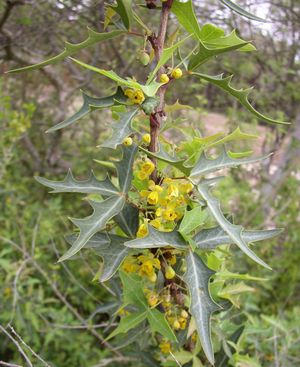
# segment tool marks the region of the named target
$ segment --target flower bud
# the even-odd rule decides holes
[[[142,65],[146,66],[148,65],[150,61],[150,57],[148,53],[144,50],[140,51],[138,55],[138,59],[142,64]]]
[[[133,141],[131,137],[128,137],[123,140],[123,145],[127,146],[131,146],[133,143]]]
[[[147,144],[149,144],[151,142],[151,138],[150,134],[144,134],[142,138],[143,142]]]
[[[181,69],[180,68],[176,68],[172,70],[171,75],[174,79],[178,79],[182,77],[183,74]]]
[[[176,274],[174,270],[171,266],[167,266],[166,269],[165,275],[166,279],[172,279],[174,278]]]
[[[163,83],[168,83],[169,82],[169,78],[167,74],[163,73],[164,74],[161,74],[160,78],[160,82]]]

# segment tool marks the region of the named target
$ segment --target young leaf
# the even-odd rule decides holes
[[[132,1],[133,0],[115,0],[117,1],[117,5],[112,7],[115,12],[118,13],[121,18],[124,25],[127,30],[130,30],[132,21],[133,21]]]
[[[106,341],[117,335],[121,333],[126,333],[130,330],[134,328],[147,318],[147,311],[138,311],[126,316],[122,317],[118,326],[106,339]]]
[[[32,70],[38,69],[45,66],[56,63],[64,59],[69,56],[73,55],[79,51],[92,45],[96,43],[111,39],[125,33],[125,31],[121,30],[115,30],[110,32],[100,33],[96,32],[89,28],[88,29],[88,38],[84,41],[80,43],[76,44],[72,44],[68,42],[65,42],[65,46],[64,51],[59,54],[44,61],[36,64],[8,71],[11,73],[15,73]]]
[[[123,154],[122,160],[118,162],[115,163],[116,168],[118,173],[119,186],[120,186],[121,191],[126,193],[128,192],[130,188],[133,175],[133,163],[138,149],[137,145],[134,144],[128,147],[122,146]]]
[[[199,73],[193,72],[192,75],[195,75],[217,86],[233,96],[248,110],[254,115],[258,118],[267,122],[273,123],[284,124],[289,124],[289,122],[284,122],[278,121],[263,115],[254,108],[250,103],[248,99],[248,96],[252,88],[244,89],[239,90],[234,88],[230,85],[233,75],[223,78],[223,74],[215,76],[210,76],[206,74]]]
[[[124,206],[122,210],[118,215],[114,217],[114,220],[119,226],[125,234],[132,238],[135,237],[139,224],[139,210],[131,205],[127,203]]]
[[[132,248],[141,249],[152,248],[156,248],[169,246],[180,249],[187,249],[187,245],[183,239],[180,235],[178,231],[175,230],[171,232],[163,232],[156,230],[150,225],[148,227],[148,232],[149,232],[147,236],[142,238],[137,238],[133,240],[125,242],[125,246]]]
[[[121,211],[125,203],[125,198],[122,196],[113,196],[101,202],[88,201],[94,210],[93,214],[83,219],[70,219],[80,230],[79,236],[77,238],[70,249],[59,259],[59,262],[66,260],[74,255],[83,248],[90,238],[97,232],[103,230],[107,222]]]
[[[187,253],[186,260],[187,270],[184,276],[184,280],[188,287],[191,298],[191,302],[190,311],[196,322],[198,333],[204,353],[211,364],[214,364],[214,355],[211,341],[210,318],[212,313],[220,309],[220,307],[211,299],[208,286],[210,277],[215,273],[205,265],[197,254],[190,251]]]
[[[249,19],[261,22],[266,22],[268,21],[255,15],[247,11],[240,6],[230,0],[219,0],[219,1],[232,10],[237,13]]]
[[[187,235],[189,234],[193,231],[199,226],[204,224],[205,220],[207,217],[207,212],[203,210],[200,206],[198,206],[189,211],[186,210],[183,218],[180,224],[179,230],[178,231],[183,234]]]
[[[120,276],[123,286],[123,298],[124,302],[126,305],[130,304],[134,305],[139,308],[144,309],[148,309],[148,305],[147,300],[144,294],[141,279],[137,274],[131,274],[127,273],[122,270],[119,271]]]
[[[228,221],[222,213],[219,200],[212,196],[210,192],[210,186],[214,183],[214,179],[202,181],[198,186],[198,190],[203,199],[207,202],[207,205],[210,211],[214,218],[222,228],[239,248],[254,261],[268,269],[272,269],[263,261],[250,249],[245,241],[242,236],[243,226],[235,225]]]
[[[146,85],[139,84],[139,83],[132,79],[125,79],[117,75],[114,71],[110,70],[110,71],[98,68],[78,60],[70,57],[74,62],[83,67],[87,69],[98,73],[105,76],[121,85],[128,86],[126,87],[131,88],[143,91],[148,97],[154,97],[157,91],[163,83],[159,83],[153,80],[150,84]]]
[[[47,130],[46,132],[52,132],[66,127],[76,122],[81,119],[85,116],[93,111],[93,110],[105,108],[115,106],[113,105],[118,104],[127,103],[127,97],[125,97],[122,90],[119,86],[116,91],[113,95],[106,97],[91,97],[81,91],[83,98],[83,104],[79,111],[78,111],[70,117],[54,126]]]
[[[249,158],[242,158],[236,159],[229,156],[224,146],[223,146],[220,154],[217,158],[213,159],[208,159],[203,151],[202,154],[197,162],[191,171],[190,177],[196,177],[200,175],[204,175],[213,172],[226,168],[231,167],[235,167],[242,164],[248,164],[258,162],[262,160],[267,159],[270,155],[270,154],[261,157]]]
[[[193,238],[198,248],[203,249],[215,249],[218,245],[229,244],[235,244],[234,240],[219,226],[214,228],[203,229],[194,236]],[[280,229],[274,229],[270,230],[244,230],[241,232],[241,236],[244,242],[248,244],[255,242],[275,237],[283,230]]]
[[[138,108],[134,108],[134,109],[128,112],[122,113],[119,114],[120,118],[120,120],[115,123],[112,127],[113,129],[113,133],[110,139],[107,140],[99,146],[109,148],[116,149],[118,145],[122,144],[123,140],[134,132],[131,125],[133,119],[138,112],[139,110]]]
[[[107,196],[119,195],[119,190],[112,184],[111,180],[107,177],[101,181],[97,179],[91,170],[90,176],[87,180],[79,181],[74,178],[71,170],[69,170],[66,177],[63,181],[53,181],[40,177],[35,177],[36,180],[43,185],[49,187],[54,190],[50,193],[60,193],[64,192],[73,193],[98,194],[102,195]]]
[[[129,250],[124,244],[127,238],[123,237],[109,234],[109,237],[111,241],[110,245],[105,247],[95,249],[96,253],[97,253],[102,257],[103,261],[103,266],[102,273],[100,279],[101,282],[104,282],[110,279],[116,272],[129,252]]]
[[[151,328],[153,332],[158,332],[170,341],[173,342],[177,342],[176,336],[175,335],[165,318],[165,317],[161,312],[156,309],[148,309],[147,318]]]

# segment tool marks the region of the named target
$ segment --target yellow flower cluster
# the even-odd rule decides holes
[[[135,104],[141,104],[144,102],[145,98],[144,93],[140,90],[136,90],[128,88],[128,89],[125,90],[124,94],[128,97],[129,101]]]
[[[162,185],[157,185],[151,180],[148,181],[148,190],[141,190],[140,193],[142,204],[150,206],[154,213],[154,218],[148,222],[158,230],[173,230],[175,222],[181,219],[184,214],[184,212],[189,200],[189,193],[193,190],[193,185],[186,180],[176,180],[167,178],[163,180]],[[141,225],[137,234],[138,237],[144,237],[147,233],[146,223]],[[138,178],[145,172],[145,167],[136,173]],[[152,165],[148,172],[152,171]]]
[[[129,273],[138,273],[142,277],[147,278],[151,282],[155,282],[157,278],[156,271],[160,269],[161,265],[159,259],[154,256],[150,251],[147,251],[145,255],[135,256],[128,256],[122,265],[123,270]]]

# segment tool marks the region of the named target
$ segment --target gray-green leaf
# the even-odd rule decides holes
[[[150,225],[148,227],[148,235],[142,238],[138,238],[130,241],[125,242],[125,246],[132,248],[141,249],[152,248],[156,248],[169,246],[180,249],[187,249],[187,245],[181,236],[178,231],[175,230],[171,232],[163,232],[156,230]]]
[[[74,178],[71,170],[69,170],[66,177],[63,181],[53,181],[40,177],[36,177],[36,180],[43,185],[51,188],[54,190],[50,193],[60,193],[64,192],[73,193],[98,194],[106,196],[118,195],[119,193],[118,189],[114,186],[108,177],[101,181],[97,179],[92,170],[90,176],[87,180],[78,181]]]
[[[270,154],[260,157],[250,158],[245,158],[235,159],[230,157],[227,152],[224,146],[223,146],[220,154],[217,158],[213,159],[208,159],[203,151],[199,159],[193,168],[191,172],[190,177],[195,177],[200,175],[204,175],[221,169],[231,167],[235,167],[242,164],[248,164],[258,162],[268,158]]]
[[[214,355],[211,341],[210,318],[212,313],[220,309],[220,307],[211,299],[209,291],[209,279],[215,273],[207,267],[196,253],[190,251],[187,253],[186,260],[187,270],[184,276],[184,280],[188,287],[191,297],[191,302],[190,311],[196,322],[197,329],[203,350],[207,358],[211,364],[214,364]]]
[[[204,229],[197,233],[193,238],[198,248],[203,249],[215,249],[218,245],[227,244],[234,244],[233,240],[220,226],[211,228]],[[241,235],[242,239],[248,244],[259,241],[272,238],[278,235],[282,230],[280,229],[273,229],[269,230],[242,230]]]
[[[126,203],[123,209],[118,215],[114,217],[114,221],[117,223],[124,233],[130,237],[135,237],[139,224],[139,210],[131,205],[127,203]]]
[[[82,219],[78,219],[70,218],[70,219],[80,230],[79,235],[76,240],[71,247],[59,260],[59,262],[63,261],[71,257],[81,250],[93,235],[97,232],[103,230],[107,222],[121,211],[125,203],[125,198],[122,196],[113,196],[101,202],[89,201],[94,211],[92,215]]]
[[[214,218],[221,227],[228,235],[237,246],[247,255],[253,260],[259,264],[269,269],[272,269],[262,260],[250,249],[245,241],[242,236],[243,226],[235,225],[228,221],[222,213],[219,200],[212,196],[210,192],[210,188],[211,184],[215,182],[213,179],[202,181],[198,186],[198,190],[203,199],[207,202],[207,205]]]
[[[230,0],[219,0],[219,1],[232,10],[237,13],[249,19],[254,20],[261,22],[266,22],[268,21],[255,15],[247,11],[240,6]]]
[[[138,149],[137,145],[134,144],[128,147],[122,146],[123,156],[121,161],[115,163],[116,168],[118,173],[119,186],[120,186],[121,191],[126,193],[128,192],[130,188],[133,175],[133,165],[136,154]]]
[[[116,92],[112,95],[107,97],[91,97],[81,91],[83,98],[83,104],[79,111],[74,114],[65,120],[57,124],[46,131],[47,133],[55,131],[66,127],[76,122],[94,110],[99,109],[110,107],[116,104],[122,104],[127,102],[127,97],[125,97],[121,87],[118,87]]]
[[[115,123],[112,127],[113,131],[111,138],[107,140],[99,146],[109,148],[116,149],[118,145],[122,144],[123,140],[128,136],[134,133],[134,132],[131,125],[134,117],[138,112],[140,108],[134,108],[134,109],[128,112],[118,114],[120,115],[120,120]]]

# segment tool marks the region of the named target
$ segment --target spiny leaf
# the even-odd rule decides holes
[[[118,145],[122,144],[123,140],[134,132],[131,125],[133,119],[138,112],[139,110],[138,108],[134,108],[134,109],[128,112],[122,113],[119,114],[120,118],[120,120],[115,123],[112,127],[113,129],[113,133],[110,139],[107,140],[99,146],[109,148],[116,149]]]
[[[116,272],[129,252],[129,250],[124,244],[127,238],[123,237],[109,234],[110,241],[111,241],[110,245],[100,248],[95,248],[96,252],[103,258],[103,266],[102,273],[100,279],[101,282],[104,282],[110,279]]]
[[[131,24],[133,20],[132,1],[133,0],[115,0],[117,1],[117,5],[112,7],[116,13],[118,13],[121,18],[124,25],[127,30],[128,30],[131,28]]]
[[[88,47],[96,43],[106,40],[114,38],[120,35],[126,33],[122,30],[115,30],[110,32],[100,33],[96,32],[89,28],[88,29],[88,38],[84,41],[80,43],[76,44],[68,43],[70,42],[65,42],[65,47],[64,51],[59,54],[58,55],[39,63],[16,69],[8,71],[11,73],[16,73],[24,71],[33,70],[52,64],[54,64],[66,58],[67,57],[72,55],[83,49]]]
[[[210,192],[210,186],[214,184],[216,181],[215,179],[211,179],[202,181],[198,186],[198,190],[203,199],[207,202],[207,206],[215,219],[221,227],[228,235],[237,246],[247,255],[253,260],[259,264],[269,269],[272,269],[264,262],[250,249],[245,241],[242,236],[243,226],[235,225],[228,221],[222,213],[219,200],[212,196]]]
[[[219,0],[219,1],[232,10],[237,13],[249,19],[254,20],[261,22],[268,22],[268,21],[253,14],[247,11],[240,6],[230,0]]]
[[[211,341],[210,318],[212,313],[221,308],[211,299],[208,286],[210,277],[215,273],[205,265],[198,255],[190,250],[187,254],[186,259],[187,270],[184,276],[184,280],[188,287],[191,297],[191,302],[190,311],[196,322],[198,333],[204,353],[211,364],[214,364],[214,355]]]
[[[230,167],[235,167],[242,164],[248,164],[258,162],[267,158],[271,155],[270,154],[265,156],[252,158],[242,158],[236,159],[229,156],[224,146],[223,146],[220,154],[217,158],[213,159],[208,159],[203,151],[202,154],[191,171],[190,177],[194,177],[206,174]]]
[[[53,181],[40,177],[36,177],[36,180],[43,185],[51,188],[54,190],[50,193],[59,193],[66,192],[70,193],[72,192],[90,194],[98,194],[106,196],[118,195],[119,191],[112,183],[108,177],[101,181],[97,179],[92,170],[90,176],[87,180],[79,181],[74,178],[72,172],[69,170],[66,177],[63,181]]]
[[[79,236],[77,238],[70,249],[59,259],[59,262],[63,261],[71,257],[81,250],[92,236],[97,232],[103,230],[107,222],[121,211],[123,207],[126,199],[122,196],[113,196],[101,202],[88,201],[94,210],[93,214],[83,219],[70,219],[80,230]]]
[[[179,230],[178,230],[181,234],[188,235],[198,227],[204,224],[206,219],[207,219],[207,211],[204,210],[200,207],[202,206],[198,206],[188,211],[186,210],[183,218],[180,224]]]
[[[122,317],[118,326],[109,336],[105,339],[106,341],[117,335],[121,333],[126,333],[130,330],[134,328],[147,318],[147,311],[138,311],[126,316]]]
[[[119,184],[121,191],[126,193],[128,192],[130,188],[133,175],[133,165],[136,154],[138,149],[137,145],[134,144],[128,147],[122,146],[123,156],[121,161],[117,162],[115,162],[116,170],[117,168]]]
[[[139,84],[139,83],[132,79],[125,79],[116,74],[114,71],[110,70],[110,71],[98,68],[73,58],[71,58],[74,62],[87,69],[98,73],[105,76],[121,85],[127,86],[127,87],[143,91],[148,97],[153,97],[156,93],[157,91],[163,83],[159,83],[153,80],[150,84],[146,85]]]
[[[214,228],[203,229],[194,236],[193,239],[197,245],[198,248],[205,249],[215,249],[218,245],[227,244],[235,244],[234,240],[219,226]],[[272,238],[278,235],[283,230],[279,229],[273,229],[271,230],[244,230],[241,232],[241,236],[244,242],[248,244],[259,241]]]
[[[211,58],[219,55],[225,53],[236,50],[241,51],[254,51],[255,47],[248,42],[243,40],[237,36],[237,35],[234,29],[229,35],[220,37],[214,40],[211,40],[207,42],[199,42],[199,48],[196,54],[194,54],[190,57],[188,65],[188,70],[193,70],[200,66]],[[207,26],[208,25],[204,25],[202,29]]]
[[[91,97],[81,91],[83,98],[83,104],[79,111],[78,111],[73,115],[65,120],[59,123],[46,131],[46,133],[55,131],[66,127],[76,122],[94,110],[99,109],[110,107],[116,104],[122,104],[127,102],[127,97],[125,97],[122,90],[119,86],[116,91],[113,95],[106,97]]]
[[[139,224],[139,210],[131,205],[127,203],[126,203],[123,209],[118,215],[114,217],[114,221],[117,223],[124,233],[130,237],[135,237]]]
[[[248,99],[248,96],[252,88],[244,89],[239,90],[234,88],[230,85],[233,75],[223,78],[223,74],[215,76],[210,76],[206,74],[199,73],[193,72],[192,75],[195,75],[215,85],[224,90],[233,96],[247,109],[254,115],[258,118],[267,122],[273,123],[284,124],[289,124],[289,122],[284,122],[278,121],[263,115],[254,108],[250,103]]]
[[[104,248],[110,245],[111,241],[107,233],[97,233],[91,237],[86,243],[83,247],[84,248]],[[78,237],[78,235],[77,234],[73,234],[65,237],[66,241],[71,245],[75,242]]]
[[[142,238],[138,238],[130,241],[125,242],[125,246],[132,248],[142,249],[151,248],[156,248],[170,246],[176,248],[183,249],[187,249],[187,245],[183,239],[180,235],[178,231],[166,232],[157,231],[153,227],[149,225],[148,228],[148,235]]]

